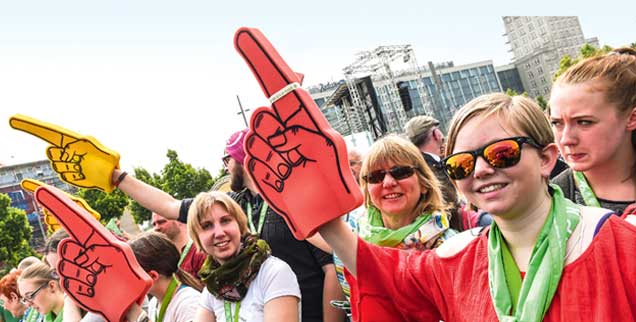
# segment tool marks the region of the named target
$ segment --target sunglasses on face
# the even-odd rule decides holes
[[[223,164],[225,165],[226,168],[228,166],[231,156],[228,154],[227,154],[222,157]]]
[[[20,300],[21,303],[26,305],[27,304],[32,303],[34,299],[37,295],[42,289],[50,283],[46,282],[41,285],[35,290],[31,292],[25,293],[25,294]]]
[[[472,151],[459,152],[451,155],[443,159],[443,165],[449,177],[454,180],[459,180],[469,177],[474,170],[477,157],[481,156],[489,165],[495,168],[507,168],[515,165],[520,161],[521,155],[521,150],[524,142],[538,149],[542,149],[542,147],[529,137],[513,137],[496,141]]]
[[[391,175],[395,180],[402,180],[407,178],[411,176],[415,173],[416,168],[407,166],[396,166],[388,170],[377,170],[369,173],[361,178],[371,184],[375,184],[379,183],[383,181],[387,173]]]

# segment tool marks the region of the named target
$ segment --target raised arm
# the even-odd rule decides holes
[[[169,194],[138,179],[132,176],[125,176],[121,181],[117,187],[124,193],[147,209],[158,214],[163,217],[174,220],[178,219],[181,204],[181,200],[176,199]],[[123,172],[118,169],[114,169],[112,176],[112,182],[116,182]]]

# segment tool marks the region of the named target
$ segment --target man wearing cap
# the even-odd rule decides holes
[[[286,262],[296,274],[301,292],[301,306],[302,321],[343,321],[342,311],[329,306],[329,300],[341,298],[342,294],[336,276],[332,255],[321,250],[307,241],[296,240],[282,217],[267,205],[258,193],[253,183],[243,167],[245,156],[243,143],[248,130],[245,129],[232,134],[226,143],[225,154],[222,161],[230,174],[232,190],[229,194],[242,208],[248,217],[248,224],[252,232],[258,235],[270,245],[273,255]],[[168,219],[174,219],[187,224],[187,213],[193,199],[177,200],[170,195],[135,178],[127,176],[120,183],[118,188],[146,208]],[[113,173],[113,178],[118,178],[121,172],[118,168]]]
[[[440,183],[443,194],[444,200],[450,208],[451,218],[450,222],[451,228],[461,231],[461,220],[458,213],[458,203],[457,192],[446,174],[443,166],[441,162],[441,155],[443,154],[444,142],[444,136],[442,132],[439,128],[439,121],[430,116],[415,116],[408,121],[405,125],[405,134],[412,143],[418,147],[422,154],[426,162],[433,171],[438,179]]]

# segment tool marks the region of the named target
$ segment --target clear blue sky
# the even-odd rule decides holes
[[[352,62],[354,53],[381,45],[412,44],[420,63],[454,60],[457,65],[491,59],[498,65],[509,63],[510,58],[503,34],[502,15],[578,15],[586,37],[598,36],[602,44],[614,46],[636,42],[636,1],[603,2],[603,8],[586,6],[582,0],[573,5],[552,1],[519,2],[512,7],[510,1],[487,2],[421,1],[339,1],[256,2],[251,5],[243,1],[63,1],[4,1],[0,3],[0,118],[4,124],[0,128],[0,163],[10,164],[43,159],[46,145],[35,138],[9,128],[8,117],[18,112],[61,125],[80,133],[92,135],[122,155],[122,168],[142,166],[158,172],[166,161],[165,154],[168,148],[177,150],[182,160],[215,172],[219,167],[225,137],[244,126],[237,112],[236,94],[240,95],[244,107],[253,109],[266,103],[258,85],[232,45],[234,31],[241,26],[259,27],[293,68],[306,75],[305,86],[342,78],[341,69]]]

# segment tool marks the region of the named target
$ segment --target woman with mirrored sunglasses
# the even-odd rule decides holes
[[[607,54],[586,59],[569,68],[556,79],[551,92],[549,114],[557,144],[563,157],[570,167],[552,180],[562,188],[566,197],[580,204],[610,209],[620,214],[636,200],[636,50],[629,48],[619,48]]]
[[[396,135],[389,135],[379,140],[372,145],[361,166],[361,188],[364,194],[366,212],[359,216],[351,228],[362,239],[376,245],[401,249],[425,250],[437,247],[446,239],[455,234],[449,227],[449,219],[445,209],[438,180],[422,156],[421,152],[409,141]],[[356,300],[355,288],[352,292],[344,278],[340,278],[342,288],[347,298],[351,296]],[[335,262],[338,274],[342,272],[337,252]],[[355,319],[357,312],[353,311]]]
[[[494,221],[490,229],[463,232],[451,238],[433,251],[412,252],[376,246],[354,236],[340,220],[334,220],[322,226],[318,231],[340,257],[355,279],[349,279],[359,296],[351,305],[359,312],[358,321],[525,321],[636,321],[636,227],[612,215],[599,230],[594,229],[608,210],[581,206],[566,199],[558,186],[549,184],[549,176],[558,154],[549,122],[539,107],[532,100],[520,96],[510,97],[504,94],[490,94],[475,99],[460,109],[454,117],[449,131],[446,164],[458,155],[464,157],[451,164],[457,190],[472,203],[492,214]]]
[[[54,269],[42,262],[38,262],[31,265],[22,272],[18,279],[18,288],[20,292],[22,302],[42,314],[45,322],[61,322],[63,319],[64,294],[59,284],[59,278]]]

